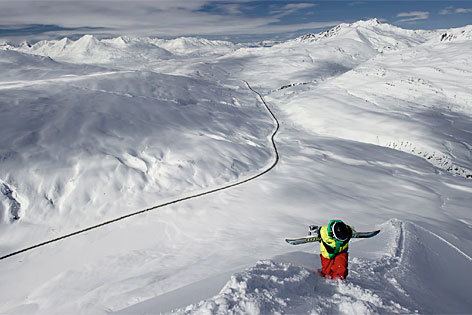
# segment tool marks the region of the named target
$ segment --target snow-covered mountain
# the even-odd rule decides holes
[[[161,39],[120,37],[102,40],[88,35],[74,41],[66,39],[18,45],[0,43],[0,256],[111,219],[180,198],[184,200],[0,260],[0,313],[17,314],[111,313],[157,313],[175,310],[179,313],[304,313],[467,312],[472,306],[469,295],[472,279],[468,272],[472,263],[472,169],[471,148],[472,26],[438,31],[404,30],[375,19],[340,25],[324,33],[309,35],[266,47],[254,47],[196,38]],[[352,242],[350,275],[344,283],[322,280],[312,272],[319,267],[316,245],[292,247],[284,242],[284,237],[304,235],[307,224],[321,224],[332,218],[341,218],[359,230],[383,229],[377,238]],[[274,140],[281,158],[272,170],[246,183],[277,161],[270,138],[277,126],[262,101],[266,102],[281,123]],[[190,199],[186,197],[238,183],[242,184]]]
[[[315,84],[348,71],[368,60],[383,54],[393,53],[415,47],[440,36],[441,31],[405,30],[389,24],[381,23],[375,19],[348,24],[343,23],[325,32],[318,34],[310,34],[275,45],[269,48],[242,48],[223,58],[244,58],[245,76],[258,83],[264,89],[274,90],[295,85]],[[258,79],[262,66],[267,77],[262,81]],[[232,65],[225,65],[226,69]]]
[[[91,35],[85,35],[75,41],[68,38],[64,38],[59,40],[43,40],[31,45],[25,42],[18,46],[13,46],[6,43],[0,44],[3,49],[9,49],[42,56],[47,56],[55,60],[68,62],[72,63],[104,65],[119,67],[136,67],[143,63],[147,64],[171,59],[180,56],[185,55],[194,57],[204,55],[221,55],[235,50],[237,46],[229,42],[223,41],[208,40],[201,38],[181,38],[171,39],[137,38],[122,36],[114,38],[99,39]]]
[[[138,40],[122,37],[100,40],[91,35],[85,35],[74,42],[66,37],[60,40],[45,41],[41,41],[32,45],[22,45],[15,49],[22,52],[51,57],[56,60],[84,64],[101,64],[118,65],[137,64],[140,62],[148,62],[157,60],[170,58],[172,54],[166,50],[155,45],[147,41]]]
[[[364,43],[381,52],[395,51],[417,45],[426,41],[433,36],[436,32],[419,30],[407,30],[386,23],[382,23],[375,19],[360,21],[353,23],[344,23],[339,25],[324,32],[316,34],[307,34],[295,39],[294,42],[338,42],[355,41]]]
[[[219,55],[223,54],[228,53],[236,49],[236,45],[230,42],[224,41],[211,40],[200,38],[181,37],[174,39],[167,40],[161,39],[155,39],[151,41],[157,45],[177,55]]]
[[[472,179],[472,170],[469,158],[470,154],[468,128],[472,105],[472,91],[467,87],[472,85],[469,57],[472,53],[470,40],[459,40],[439,43],[436,35],[423,44],[391,54],[380,55],[367,61],[350,71],[313,89],[296,95],[282,95],[281,107],[286,108],[296,121],[318,133],[385,146],[417,155],[443,170]],[[449,30],[450,34],[467,34],[471,27],[466,27],[461,29]],[[326,105],[322,107],[312,106],[311,102]],[[324,117],[319,120],[312,120],[313,116]]]

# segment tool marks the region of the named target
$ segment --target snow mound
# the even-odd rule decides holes
[[[176,313],[239,314],[300,313],[314,313],[314,314],[331,312],[345,314],[366,314],[374,312],[399,312],[407,310],[395,304],[389,305],[378,295],[355,284],[332,281],[327,281],[317,276],[313,271],[306,268],[286,263],[269,261],[260,261],[253,267],[233,276],[218,295],[212,299],[204,301]]]
[[[232,276],[230,280],[215,298],[200,303],[196,306],[189,306],[184,312],[234,313],[249,313],[251,314],[287,311],[287,307],[290,303],[303,301],[311,296],[313,286],[316,282],[316,278],[313,273],[304,268],[284,263],[277,263],[269,260],[259,262],[254,266],[241,273]],[[295,301],[292,299],[296,297]]]
[[[219,294],[214,297],[177,311],[177,313],[228,314],[302,313],[321,314],[329,313],[350,314],[437,312],[467,312],[472,305],[472,299],[468,293],[470,277],[460,274],[455,270],[469,270],[472,262],[471,258],[443,238],[426,229],[412,223],[395,220],[391,220],[381,225],[382,232],[377,239],[354,241],[352,245],[350,264],[350,275],[346,281],[327,280],[320,277],[309,267],[310,261],[317,261],[318,257],[311,254],[296,252],[269,260],[258,261],[254,266],[232,276]]]

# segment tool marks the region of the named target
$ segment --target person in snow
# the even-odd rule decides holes
[[[318,271],[324,277],[332,279],[345,279],[348,274],[348,245],[353,233],[353,229],[340,220],[330,220],[328,225],[323,226],[319,229],[320,245],[321,270]]]

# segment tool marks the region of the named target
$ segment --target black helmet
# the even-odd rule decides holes
[[[351,230],[344,222],[340,221],[336,221],[332,226],[332,231],[333,235],[337,240],[342,241],[346,241],[350,239],[352,235],[352,231]]]

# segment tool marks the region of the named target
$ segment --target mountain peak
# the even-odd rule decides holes
[[[343,42],[347,40],[356,43],[363,43],[368,47],[379,52],[394,51],[419,44],[425,42],[431,38],[431,33],[426,31],[421,31],[407,30],[387,23],[383,23],[374,17],[373,19],[363,20],[351,23],[342,23],[326,31],[316,34],[308,34],[297,38],[291,43],[310,43],[336,41]]]
[[[95,42],[98,40],[92,35],[86,34],[88,35],[84,35],[75,42],[78,43],[88,43]]]
[[[356,29],[360,27],[367,28],[374,27],[382,25],[388,26],[390,24],[382,23],[376,18],[365,20],[361,20],[351,23],[342,23],[326,31],[319,33],[313,34],[315,33],[306,34],[296,39],[299,41],[317,41],[324,38],[331,38],[336,36],[340,34],[343,30]]]
[[[90,51],[99,45],[99,41],[92,35],[84,35],[72,44],[74,48],[75,49],[81,51]]]
[[[373,26],[377,26],[383,24],[376,18],[371,18],[373,19],[364,20],[360,20],[351,24],[351,26],[357,27],[359,26],[364,27]]]

